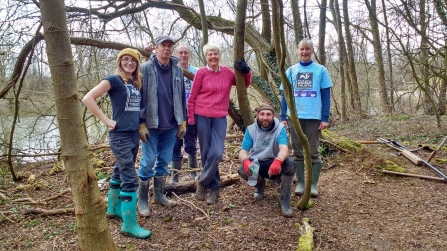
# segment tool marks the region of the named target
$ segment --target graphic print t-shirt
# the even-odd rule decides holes
[[[287,77],[291,83],[297,111],[299,119],[321,119],[322,106],[321,99],[321,89],[332,87],[332,83],[329,75],[327,69],[323,66],[316,63],[313,63],[307,66],[304,66],[297,64],[287,69],[286,73]],[[281,85],[280,89],[283,90],[283,86]],[[290,116],[290,109],[287,111]]]
[[[104,79],[109,81],[111,85],[111,88],[108,92],[112,105],[112,119],[116,121],[116,128],[112,131],[137,131],[139,126],[139,115],[140,107],[141,95],[138,89],[132,84],[131,80],[128,80],[128,83],[124,83],[120,77],[116,75],[109,75]]]

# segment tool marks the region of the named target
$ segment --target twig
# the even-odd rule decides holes
[[[35,209],[30,209],[26,210],[24,214],[26,215],[29,214],[34,214],[49,215],[53,215],[69,213],[75,213],[75,209],[73,208],[57,209],[51,210],[47,210],[39,208],[33,208]]]
[[[1,212],[0,213],[5,219],[6,219],[12,223],[16,223],[16,222],[12,220],[7,217]]]
[[[45,200],[40,200],[39,203],[45,203],[49,201],[59,197],[66,193],[71,192],[71,190],[72,189],[68,188],[67,189],[61,192],[60,193],[48,198],[44,199]]]
[[[321,142],[324,143],[328,144],[334,147],[340,151],[346,153],[350,153],[352,152],[341,147],[330,141],[324,139],[320,139]]]
[[[40,203],[31,198],[19,198],[21,199],[17,199],[13,201],[14,203],[21,202],[28,202],[32,204],[38,204]]]
[[[210,219],[210,218],[208,214],[204,212],[204,211],[193,204],[192,202],[182,199],[173,192],[172,194],[181,202],[186,205],[190,207],[191,208],[195,208],[203,213],[208,219],[209,221]]]

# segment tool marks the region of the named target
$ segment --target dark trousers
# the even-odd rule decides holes
[[[309,141],[312,163],[321,163],[320,154],[319,156],[318,147],[320,143],[319,139],[320,139],[321,130],[318,129],[321,122],[320,120],[300,119],[299,121],[302,129],[304,133],[307,137]],[[299,140],[297,135],[294,130],[292,123],[288,121],[289,128],[291,137],[292,145],[294,160],[304,160],[303,148],[301,143]]]
[[[136,158],[139,146],[139,131],[131,132],[117,132],[109,131],[109,137],[110,147],[116,159],[116,162],[113,170],[112,179],[116,181],[121,182],[121,191],[128,192],[133,192],[137,190],[138,186],[137,173],[136,175],[135,164]]]
[[[197,132],[200,148],[202,171],[199,177],[199,183],[204,186],[208,187],[212,190],[218,190],[221,183],[218,165],[222,160],[222,156],[224,151],[224,146],[226,135],[227,122],[226,117],[220,118],[213,118],[202,116],[195,114],[195,120],[197,128]]]
[[[183,140],[176,137],[176,141],[174,146],[172,160],[174,161],[178,160],[182,160],[183,156],[181,149],[184,143],[184,151],[189,154],[196,154],[197,152],[197,130],[195,125],[191,126],[187,123],[186,133]]]
[[[259,161],[260,166],[258,174],[263,178],[271,179],[275,179],[280,177],[281,175],[292,176],[295,174],[295,170],[294,163],[293,159],[291,157],[287,157],[285,161],[282,162],[280,174],[275,176],[269,177],[268,172],[271,164],[273,163],[274,159],[269,159],[261,161]],[[247,174],[244,172],[244,168],[242,162],[238,170],[238,174],[244,179],[247,180],[248,178]],[[253,161],[253,158],[249,160]]]

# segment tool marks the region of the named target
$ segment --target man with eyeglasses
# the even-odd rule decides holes
[[[178,182],[178,178],[179,174],[176,170],[181,170],[182,162],[183,159],[182,146],[184,146],[184,150],[187,154],[188,162],[188,167],[195,170],[198,166],[197,155],[197,131],[196,127],[192,127],[187,124],[186,133],[184,139],[177,138],[173,151],[171,167],[173,170],[171,174],[171,178],[170,183],[174,183]],[[193,66],[189,64],[189,60],[191,56],[191,52],[189,46],[185,44],[179,44],[176,49],[176,54],[180,59],[179,65],[184,69],[194,74],[197,72],[198,68]],[[192,87],[193,81],[185,77],[184,80],[185,87],[186,103],[187,103]],[[196,175],[196,171],[192,171],[190,174],[192,179],[194,179]]]
[[[168,199],[164,194],[166,177],[169,173],[168,165],[172,160],[172,154],[176,138],[183,138],[186,131],[186,106],[183,70],[178,64],[180,59],[172,55],[174,50],[174,40],[168,36],[163,35],[155,39],[155,48],[156,52],[151,56],[147,62],[141,65],[142,79],[142,87],[140,90],[142,96],[140,114],[140,125],[139,130],[142,143],[142,156],[138,173],[139,178],[138,201],[137,207],[141,215],[145,216],[149,216],[150,212],[148,204],[148,198],[149,182],[152,177],[154,178],[153,188],[154,194],[153,202],[166,206],[174,206],[178,202]]]

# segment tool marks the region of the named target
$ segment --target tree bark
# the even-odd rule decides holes
[[[326,66],[326,52],[325,48],[326,32],[326,16],[327,0],[322,0],[320,5],[319,22],[319,31],[318,52],[318,57],[317,61],[322,65]]]
[[[389,98],[385,81],[384,60],[383,62],[382,48],[379,30],[377,17],[376,0],[365,0],[365,3],[367,6],[369,14],[369,18],[373,40],[373,44],[374,54],[376,60],[377,76],[377,81],[382,110],[382,112],[387,114],[391,113],[391,106],[389,100]]]
[[[301,19],[299,5],[299,0],[295,0],[297,1],[291,1],[291,8],[293,20],[293,28],[295,36],[295,45],[298,50],[298,45],[300,41],[304,38],[303,24]]]
[[[67,27],[64,1],[54,0],[40,0],[40,7],[45,36],[47,54],[53,83],[53,87],[56,103],[56,113],[58,120],[62,150],[62,155],[67,171],[68,182],[71,189],[75,206],[76,221],[79,239],[79,250],[117,250],[109,230],[105,215],[106,205],[101,196],[97,183],[97,179],[90,160],[90,155],[85,133],[83,129],[83,124],[73,61],[68,27]]]

